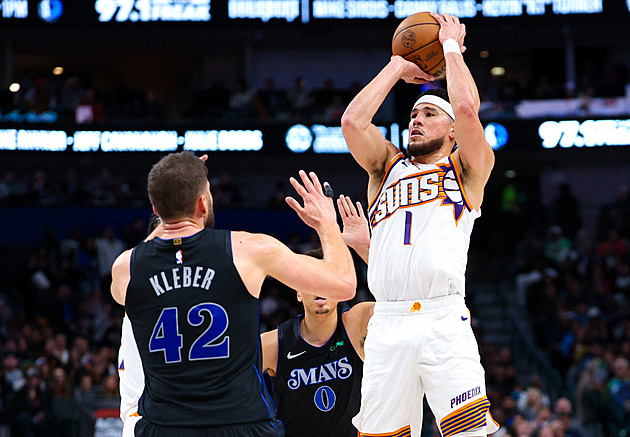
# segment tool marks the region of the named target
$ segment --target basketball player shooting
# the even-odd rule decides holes
[[[365,358],[361,408],[353,422],[362,436],[421,436],[422,399],[425,394],[443,437],[460,436],[485,436],[498,430],[498,425],[490,417],[484,377],[476,341],[470,325],[470,314],[465,304],[465,273],[469,242],[474,220],[479,216],[485,187],[494,164],[493,150],[485,140],[478,114],[480,102],[477,88],[462,55],[466,30],[456,16],[431,14],[440,24],[439,38],[446,58],[446,90],[430,90],[420,95],[410,111],[408,158],[383,137],[371,120],[398,80],[419,84],[434,79],[416,65],[396,55],[351,102],[342,117],[343,133],[353,157],[368,172],[368,217],[372,232],[369,254],[368,285],[377,300],[365,344]]]

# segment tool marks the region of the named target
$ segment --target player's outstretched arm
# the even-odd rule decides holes
[[[355,350],[361,359],[364,360],[364,344],[367,333],[367,328],[369,321],[373,314],[375,302],[362,302],[355,305],[350,309],[344,312],[343,316],[343,321],[346,331]]]
[[[455,116],[455,138],[458,148],[454,154],[461,167],[464,187],[468,199],[476,209],[480,208],[483,198],[483,191],[494,164],[494,154],[490,145],[486,142],[482,125],[479,118],[480,99],[476,84],[461,54],[456,52],[449,52],[452,41],[446,43],[445,49],[447,90]],[[447,14],[441,15],[431,13],[441,26],[439,36],[442,45],[450,38],[458,43],[452,48],[456,50],[458,44],[461,52],[465,49],[464,40],[466,33],[465,25],[460,23],[457,17]]]
[[[369,84],[360,91],[350,103],[344,113],[341,120],[343,135],[354,158],[368,173],[371,177],[380,181],[387,163],[399,152],[395,146],[383,138],[382,134],[372,122],[374,116],[395,84],[401,79],[411,83],[423,83],[434,78],[425,73],[416,65],[398,56],[393,56],[390,61]]]
[[[235,264],[246,286],[252,295],[259,297],[261,283],[268,274],[291,288],[339,301],[351,300],[355,295],[356,277],[352,256],[341,235],[332,199],[324,195],[321,183],[315,174],[311,172],[308,177],[304,171],[300,171],[302,185],[295,178],[290,178],[291,183],[303,200],[303,207],[295,198],[287,197],[286,201],[298,214],[301,219],[315,230],[319,236],[324,256],[323,260],[295,253],[276,239],[268,235],[239,232],[232,232],[232,247]]]
[[[262,371],[267,372],[270,376],[275,377],[278,358],[278,329],[261,334],[262,360]]]
[[[367,265],[370,243],[370,232],[368,222],[363,211],[362,206],[360,202],[356,202],[356,207],[348,196],[342,194],[337,200],[338,209],[342,219],[343,227],[342,237],[348,246],[354,249]]]

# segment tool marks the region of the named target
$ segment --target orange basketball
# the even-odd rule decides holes
[[[440,24],[427,12],[421,12],[409,16],[402,21],[395,31],[392,43],[392,51],[394,55],[399,55],[408,60],[415,63],[425,72],[439,78],[444,76],[446,68],[442,45],[439,40],[439,36]]]

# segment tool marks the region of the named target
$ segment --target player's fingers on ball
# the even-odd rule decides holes
[[[444,21],[443,17],[439,14],[434,12],[430,12],[430,15],[439,23]]]

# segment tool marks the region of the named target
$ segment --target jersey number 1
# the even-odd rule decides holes
[[[199,360],[229,358],[229,336],[224,337],[221,342],[215,343],[227,330],[229,323],[228,315],[224,308],[217,304],[208,302],[199,304],[190,309],[187,316],[187,322],[194,327],[202,324],[205,318],[202,312],[208,312],[210,320],[209,325],[204,332],[199,335],[192,345],[189,352],[188,357],[190,361]],[[183,335],[179,333],[178,312],[176,306],[163,309],[154,327],[149,343],[149,352],[156,352],[163,351],[165,362],[170,363],[182,362],[181,351],[183,347]]]
[[[404,244],[407,245],[411,245],[411,237],[412,217],[412,213],[409,211],[405,211],[405,221],[404,240]]]

